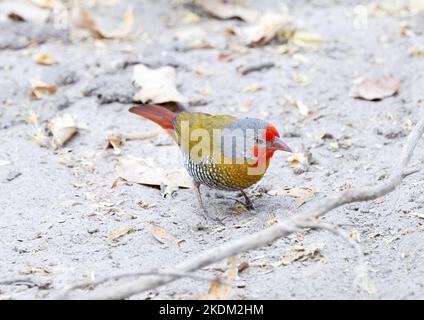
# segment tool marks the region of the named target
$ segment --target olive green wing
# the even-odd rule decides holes
[[[238,118],[228,115],[212,115],[204,113],[190,112],[182,112],[175,117],[174,122],[174,127],[177,134],[177,140],[183,152],[190,155],[191,160],[201,160],[206,157],[211,156],[214,154],[221,154],[221,131],[231,124],[239,120]]]

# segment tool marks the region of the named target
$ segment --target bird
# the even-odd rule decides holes
[[[254,118],[246,118],[240,119],[231,115],[212,115],[207,113],[186,111],[174,112],[162,106],[151,104],[132,106],[128,112],[141,116],[154,122],[167,131],[177,143],[182,153],[185,167],[193,180],[197,195],[198,201],[206,217],[216,220],[208,214],[201,195],[200,186],[204,185],[210,188],[219,190],[240,192],[246,201],[242,204],[248,209],[253,209],[253,203],[244,190],[259,182],[263,177],[269,165],[274,152],[279,150],[291,153],[291,149],[282,139],[275,126],[263,120]]]

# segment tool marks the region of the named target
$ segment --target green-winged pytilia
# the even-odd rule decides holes
[[[175,113],[161,106],[149,104],[139,106],[133,106],[129,111],[146,118],[158,124],[167,131],[177,142],[183,154],[185,167],[192,178],[197,192],[199,203],[206,214],[200,191],[200,185],[205,185],[211,188],[228,191],[240,191],[246,200],[245,204],[246,208],[253,208],[252,202],[243,190],[260,181],[269,167],[270,160],[276,150],[291,152],[290,148],[283,142],[277,129],[271,124],[259,119],[251,118],[240,119],[230,115],[214,115],[198,112],[183,112]]]

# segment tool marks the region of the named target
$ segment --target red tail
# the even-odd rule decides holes
[[[165,129],[174,129],[173,124],[173,120],[175,116],[175,113],[163,107],[156,105],[150,104],[146,104],[146,105],[130,107],[129,112],[139,115],[148,119],[158,124]]]

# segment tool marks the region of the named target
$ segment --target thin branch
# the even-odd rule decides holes
[[[247,67],[243,68],[242,68],[238,71],[244,76],[249,74],[253,72],[256,72],[261,71],[265,69],[269,69],[275,67],[275,64],[272,62],[265,62],[267,63],[263,63]]]
[[[173,272],[145,271],[147,272],[135,272],[123,273],[105,277],[95,281],[84,281],[70,286],[64,289],[62,293],[56,299],[68,299],[70,292],[77,289],[81,289],[89,287],[95,287],[110,281],[115,280],[119,280],[125,278],[147,276],[169,276],[183,278],[181,277],[190,278],[196,280],[206,281],[210,282],[213,281],[227,285],[231,285],[222,279],[218,277],[198,275],[193,273]]]
[[[140,134],[128,134],[123,136],[125,140],[129,141],[132,140],[144,140],[153,138],[159,135],[162,131],[160,130],[154,130],[152,131],[147,132]]]
[[[245,237],[226,243],[214,248],[205,251],[180,263],[169,269],[165,269],[163,273],[172,272],[177,272],[189,273],[237,254],[262,247],[290,234],[300,230],[299,226],[305,221],[309,219],[316,219],[330,211],[349,203],[373,200],[391,192],[399,185],[404,177],[404,171],[410,160],[417,144],[424,132],[424,120],[421,120],[409,136],[406,143],[403,148],[400,159],[394,168],[389,179],[372,187],[364,187],[347,190],[333,197],[319,201],[316,205],[312,205],[300,211],[297,215],[289,217],[266,229]],[[83,297],[89,299],[123,299],[144,291],[161,286],[180,278],[179,276],[154,276],[144,277],[140,279],[114,287],[94,292]]]

